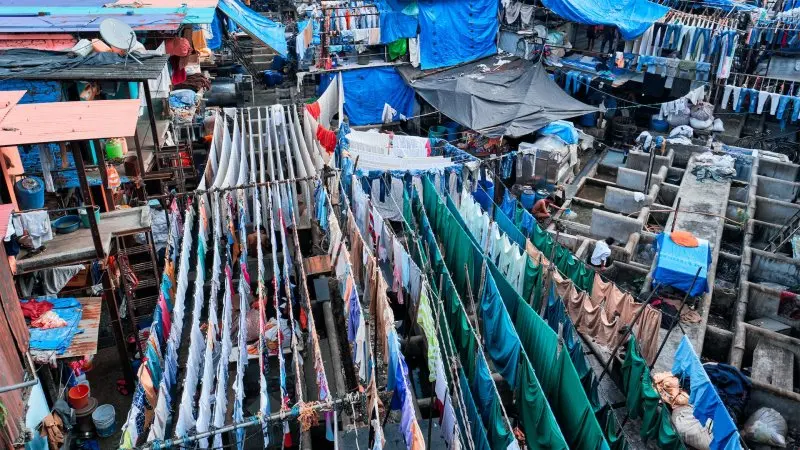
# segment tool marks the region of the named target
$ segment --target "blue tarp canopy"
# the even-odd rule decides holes
[[[351,125],[366,125],[382,123],[382,116],[384,105],[388,104],[399,113],[407,117],[413,115],[414,103],[414,90],[406,84],[398,72],[392,67],[377,67],[342,71],[342,77],[344,96],[344,111],[348,117]],[[327,74],[322,77],[320,84],[320,91],[323,92],[336,74]],[[397,115],[392,119],[398,119]]]
[[[707,271],[712,258],[709,242],[703,239],[698,239],[699,245],[695,247],[684,247],[677,244],[671,239],[669,233],[661,233],[655,238],[658,251],[656,268],[653,277],[653,283],[676,288],[686,292],[691,288],[690,296],[696,296],[708,292]],[[692,288],[692,282],[697,271],[700,266],[699,277]]]
[[[422,70],[451,66],[476,60],[497,53],[496,38],[499,26],[498,17],[499,2],[495,0],[419,0],[420,54],[420,62]]]
[[[244,5],[238,0],[220,0],[218,6],[221,11],[250,36],[255,39],[272,48],[282,56],[287,56],[288,50],[285,33],[285,26],[260,15]]]
[[[664,16],[670,8],[645,0],[542,0],[543,5],[559,16],[569,21],[592,25],[609,25],[616,26],[625,40],[632,40],[644,33],[656,20]]]

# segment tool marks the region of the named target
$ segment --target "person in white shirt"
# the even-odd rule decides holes
[[[614,244],[614,238],[609,237],[604,240],[600,240],[596,241],[594,249],[590,259],[590,264],[595,267],[603,269],[609,267],[612,263],[610,246]]]

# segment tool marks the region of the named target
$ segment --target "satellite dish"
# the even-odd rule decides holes
[[[135,33],[129,25],[120,20],[112,18],[107,18],[100,23],[99,30],[100,35],[105,42],[110,46],[125,52],[126,58],[129,56],[140,64],[143,64],[129,52],[134,46],[137,41]]]

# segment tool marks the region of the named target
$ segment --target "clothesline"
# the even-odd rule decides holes
[[[344,404],[353,404],[362,402],[366,397],[366,393],[351,392],[325,402],[315,402],[295,405],[290,409],[278,411],[267,416],[253,415],[240,422],[235,422],[219,428],[181,438],[169,439],[162,441],[152,441],[133,448],[137,450],[178,447],[183,448],[185,445],[220,434],[257,425],[264,425],[298,418],[303,411],[311,410],[313,413],[331,411]]]
[[[477,342],[477,349],[487,368],[490,367],[486,358],[482,339],[470,322],[469,330]],[[500,395],[495,383],[491,383],[493,384],[495,396],[501,407],[506,424],[509,430],[513,435],[513,428],[511,425]],[[412,229],[411,226],[402,215],[402,210],[391,195],[390,196],[395,205],[401,213],[400,215],[402,220],[409,229]],[[459,299],[459,306],[463,313],[469,318],[469,315],[464,307],[463,302]],[[423,275],[423,285],[429,285],[427,278],[427,276]],[[354,183],[352,187],[353,189],[357,189],[361,188]],[[449,279],[449,270],[446,274]],[[341,187],[341,179],[340,182]]]
[[[476,342],[477,350],[484,362],[486,368],[493,367],[488,364],[488,362],[481,335],[475,329],[471,321],[467,320],[469,327],[468,327]],[[496,401],[498,401],[500,406],[507,426],[512,435],[514,429],[511,425],[506,410],[499,392],[497,388],[496,383],[492,383],[496,397]],[[465,316],[469,318],[471,316],[467,313],[460,295],[456,292],[456,300],[458,300],[458,306]],[[444,276],[446,276],[450,284],[455,285],[449,271],[445,265],[444,272]],[[445,327],[447,328],[449,336],[453,336],[449,324],[447,320],[445,320]],[[435,309],[438,314],[438,309],[443,305],[441,297],[436,304]],[[472,296],[476,295],[474,286],[472,289]],[[516,437],[514,437],[514,442],[516,442]],[[473,312],[477,315],[478,311]],[[441,295],[440,291],[437,296]],[[404,217],[402,221],[406,221]],[[410,224],[406,223],[410,228]],[[476,301],[480,302],[480,298]]]

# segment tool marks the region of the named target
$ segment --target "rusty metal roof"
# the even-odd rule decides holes
[[[70,345],[65,352],[57,357],[59,359],[66,358],[79,357],[96,354],[101,311],[102,307],[102,297],[86,297],[84,298],[77,298],[82,307],[82,316],[78,326],[82,332],[75,335]]]

